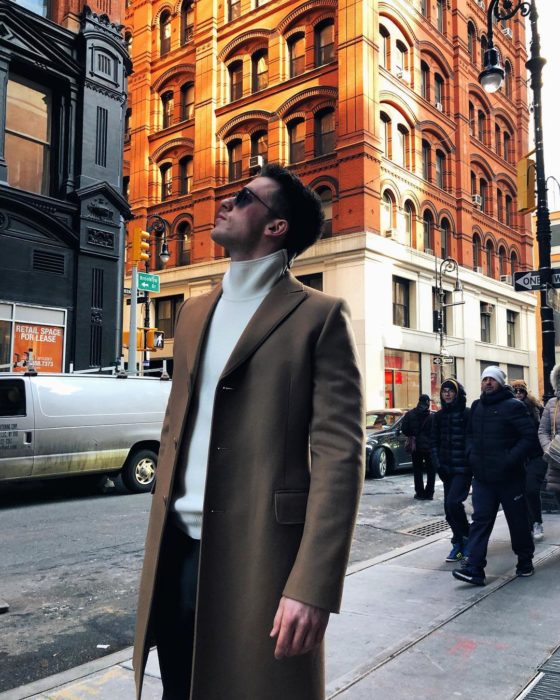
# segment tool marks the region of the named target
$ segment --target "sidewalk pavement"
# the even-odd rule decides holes
[[[348,568],[342,614],[331,616],[326,646],[327,699],[350,700],[477,700],[489,698],[496,700],[560,698],[560,659],[550,658],[560,645],[560,514],[544,514],[545,539],[536,545],[535,562],[536,574],[529,578],[517,578],[505,519],[500,512],[490,543],[486,587],[474,587],[452,579],[451,572],[455,565],[443,562],[449,550],[449,530]],[[131,661],[131,647],[61,674],[0,694],[0,700],[80,700],[93,697],[103,700],[134,700],[134,687]],[[161,688],[156,653],[151,651],[142,700],[161,700]]]

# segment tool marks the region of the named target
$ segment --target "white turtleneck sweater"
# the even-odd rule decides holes
[[[184,471],[184,485],[173,505],[179,523],[192,538],[201,539],[202,516],[214,398],[218,381],[234,348],[253,315],[267,294],[283,275],[287,265],[287,252],[283,249],[268,256],[250,261],[232,262],[223,279],[223,292],[216,306],[208,328],[202,352],[195,396],[197,400],[191,409],[185,433],[186,448],[186,467]]]

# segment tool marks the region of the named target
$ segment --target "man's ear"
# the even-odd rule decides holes
[[[264,234],[268,237],[274,238],[278,238],[286,235],[288,230],[288,222],[284,219],[275,219],[266,225]]]

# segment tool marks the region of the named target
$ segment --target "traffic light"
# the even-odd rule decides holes
[[[144,350],[144,329],[137,329],[137,336],[136,340],[137,346],[137,350]],[[130,344],[130,336],[129,331],[123,331],[122,342],[123,347],[128,348]]]
[[[154,328],[147,328],[146,331],[146,350],[158,350],[164,348],[164,332]]]
[[[535,192],[535,184],[536,174],[535,161],[527,155],[521,158],[518,163],[517,168],[518,211],[524,213],[532,212],[536,209]]]
[[[150,246],[149,242],[150,234],[146,231],[137,228],[133,233],[131,256],[131,262],[133,265],[150,260],[149,259],[149,250]]]

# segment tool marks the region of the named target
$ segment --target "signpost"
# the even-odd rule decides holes
[[[515,291],[531,291],[540,290],[540,276],[539,271],[529,271],[525,272],[514,272],[514,287]],[[560,288],[560,268],[553,268],[551,271],[551,283],[553,288]]]
[[[454,360],[454,358],[450,356],[436,356],[432,361],[434,365],[453,364]]]
[[[158,293],[160,292],[160,279],[158,275],[147,273],[142,272],[138,272],[138,290]]]

